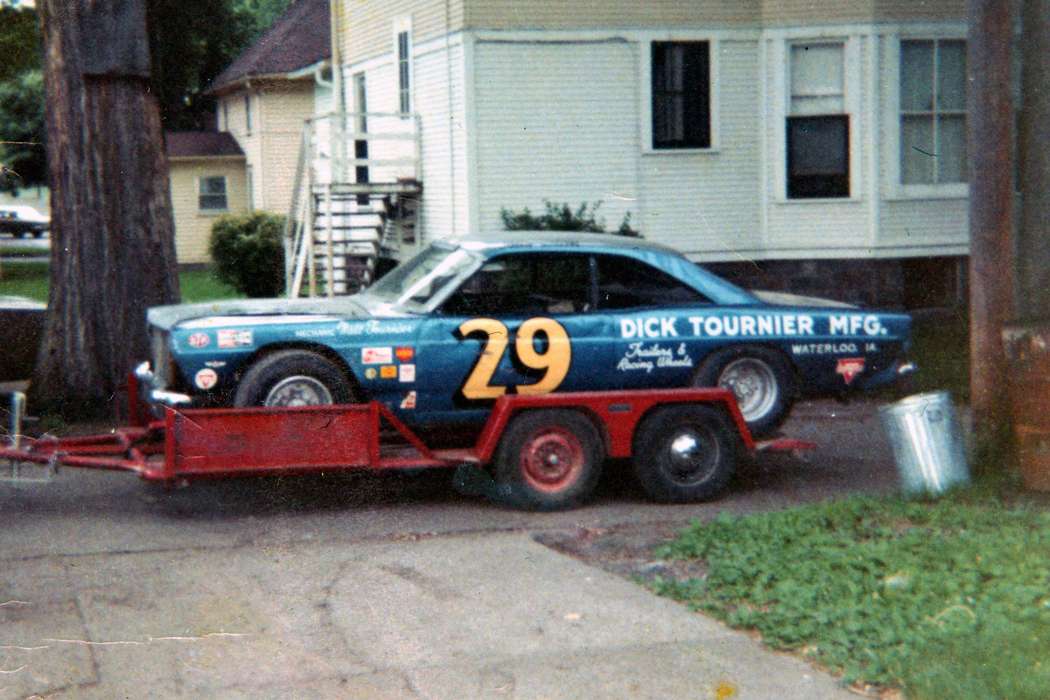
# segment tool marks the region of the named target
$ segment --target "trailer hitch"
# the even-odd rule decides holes
[[[4,483],[39,484],[51,482],[57,473],[60,455],[57,451],[51,454],[45,463],[23,461],[13,458],[0,458],[0,482]],[[25,437],[22,432],[22,425],[25,419],[26,397],[24,393],[15,391],[10,393],[8,434],[4,440],[5,446],[15,450],[20,450]]]

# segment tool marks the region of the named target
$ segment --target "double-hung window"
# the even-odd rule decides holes
[[[905,185],[930,185],[967,182],[966,121],[966,41],[954,40],[902,40],[900,44],[900,182]]]
[[[846,110],[844,65],[845,43],[841,42],[799,43],[790,45],[790,95],[786,128],[787,146],[787,195],[789,199],[850,197],[849,115]]]
[[[396,33],[396,51],[398,75],[399,110],[401,114],[408,114],[412,112],[411,97],[411,35],[409,30],[401,30]]]
[[[223,211],[228,209],[226,176],[206,176],[199,179],[198,205],[201,211]]]
[[[655,150],[668,149],[705,149],[711,147],[711,93],[710,44],[705,41],[684,41],[680,42],[652,42],[651,51],[652,147]]]

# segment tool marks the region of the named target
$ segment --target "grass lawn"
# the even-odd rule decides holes
[[[757,630],[770,647],[797,652],[838,673],[850,684],[903,688],[908,697],[924,699],[997,698],[1044,700],[1050,696],[1050,508],[1046,502],[1026,502],[1010,484],[998,482],[959,491],[933,502],[886,498],[857,497],[762,515],[719,518],[709,523],[695,523],[657,553],[663,558],[699,560],[707,572],[703,580],[655,581],[655,590],[722,619],[734,627]]]
[[[29,297],[46,303],[48,295],[48,263],[12,263],[2,265],[0,281],[0,296],[8,295]],[[193,302],[242,297],[237,291],[213,277],[210,270],[189,270],[179,274],[183,302]]]

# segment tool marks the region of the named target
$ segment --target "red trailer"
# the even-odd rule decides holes
[[[96,436],[30,439],[21,435],[23,397],[13,397],[9,446],[0,447],[0,462],[8,465],[8,479],[26,480],[27,465],[43,465],[46,476],[61,467],[133,471],[144,479],[174,484],[202,478],[361,470],[448,468],[471,464],[492,478],[499,500],[522,508],[555,509],[578,505],[594,491],[606,458],[631,458],[635,474],[646,492],[657,501],[679,502],[712,499],[726,487],[740,454],[758,450],[801,450],[813,445],[785,438],[755,444],[730,391],[710,388],[500,396],[475,444],[455,449],[434,449],[381,403],[278,408],[164,409],[160,420],[148,420],[138,401],[135,381],[130,384],[131,425]]]

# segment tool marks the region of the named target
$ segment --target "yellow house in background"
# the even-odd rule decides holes
[[[245,158],[244,152],[230,134],[223,132],[166,132],[166,151],[168,159],[173,212],[176,228],[176,250],[178,262],[182,264],[204,263],[211,260],[208,251],[211,227],[219,215],[244,213],[249,210]]]
[[[297,0],[269,29],[214,80],[207,93],[216,98],[216,129],[210,131],[170,132],[166,134],[176,235],[177,258],[180,264],[207,263],[210,231],[216,216],[258,210],[288,215],[304,123],[310,116],[331,111],[329,0]]]

